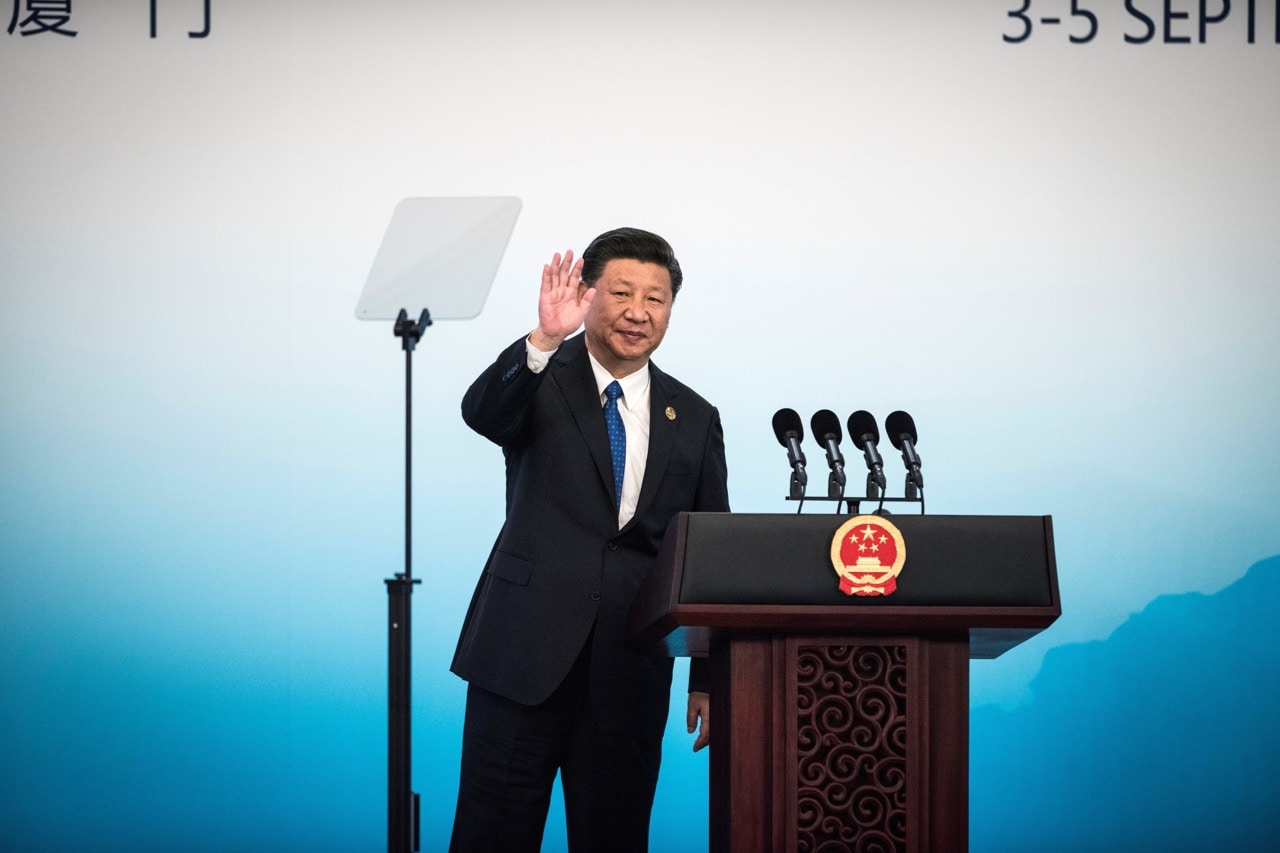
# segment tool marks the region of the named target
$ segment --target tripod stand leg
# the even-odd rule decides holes
[[[389,656],[388,711],[388,853],[411,853],[418,850],[418,796],[411,791],[410,638],[410,598],[414,581],[407,580],[402,574],[386,581],[389,596],[388,625]]]

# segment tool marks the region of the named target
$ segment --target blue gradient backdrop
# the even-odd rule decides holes
[[[481,318],[431,327],[416,358],[416,400],[415,787],[424,794],[424,849],[442,848],[453,807],[464,686],[446,670],[467,597],[501,519],[501,453],[465,429],[457,413],[462,390],[499,348],[532,326],[538,269],[549,255],[622,223],[654,228],[676,244],[688,275],[659,363],[718,403],[724,416],[735,509],[781,512],[787,471],[767,424],[776,407],[914,413],[934,512],[1053,515],[1065,616],[1051,629],[998,660],[973,663],[972,840],[975,850],[1257,849],[1275,836],[1277,659],[1269,632],[1280,570],[1280,338],[1280,53],[1272,4],[1257,4],[1254,44],[1240,3],[1200,41],[1195,3],[1165,28],[1161,5],[1135,2],[1160,28],[1146,45],[1140,18],[1097,2],[1098,36],[1073,46],[1084,22],[1035,0],[1035,16],[1063,15],[1015,46],[1017,3],[741,2],[212,2],[212,34],[199,41],[203,3],[160,3],[153,40],[144,3],[75,4],[69,36],[0,34],[0,844],[12,850],[371,850],[385,845],[385,584],[402,563],[402,357],[388,323],[357,323],[352,310],[396,201],[408,195],[519,195],[526,205]],[[654,823],[655,850],[705,849],[707,766],[673,715]],[[546,849],[563,849],[563,821],[553,810]]]

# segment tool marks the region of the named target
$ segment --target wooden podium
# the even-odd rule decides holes
[[[950,851],[968,849],[968,703],[970,658],[993,658],[1049,626],[1061,614],[1050,517],[888,516],[901,533],[907,556],[892,595],[865,597],[843,594],[831,559],[832,539],[849,516],[714,513],[681,514],[671,522],[659,563],[632,607],[631,626],[638,642],[664,644],[671,655],[711,655],[710,849],[717,852],[862,850]]]

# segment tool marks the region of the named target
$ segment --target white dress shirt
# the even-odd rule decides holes
[[[618,523],[620,529],[634,516],[646,467],[649,439],[650,415],[650,374],[647,362],[643,367],[627,376],[617,380],[624,391],[618,402],[618,410],[626,432],[626,456],[622,492],[619,502]],[[615,378],[588,352],[602,409],[606,398],[604,390]],[[541,352],[526,340],[527,365],[532,372],[539,373],[545,368],[554,352]]]

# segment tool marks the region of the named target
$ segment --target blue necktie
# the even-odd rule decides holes
[[[618,410],[617,400],[623,394],[620,384],[615,380],[606,387],[605,392],[607,399],[604,405],[605,420],[609,439],[613,467],[616,503],[620,504],[626,456],[626,436],[625,429]]]

